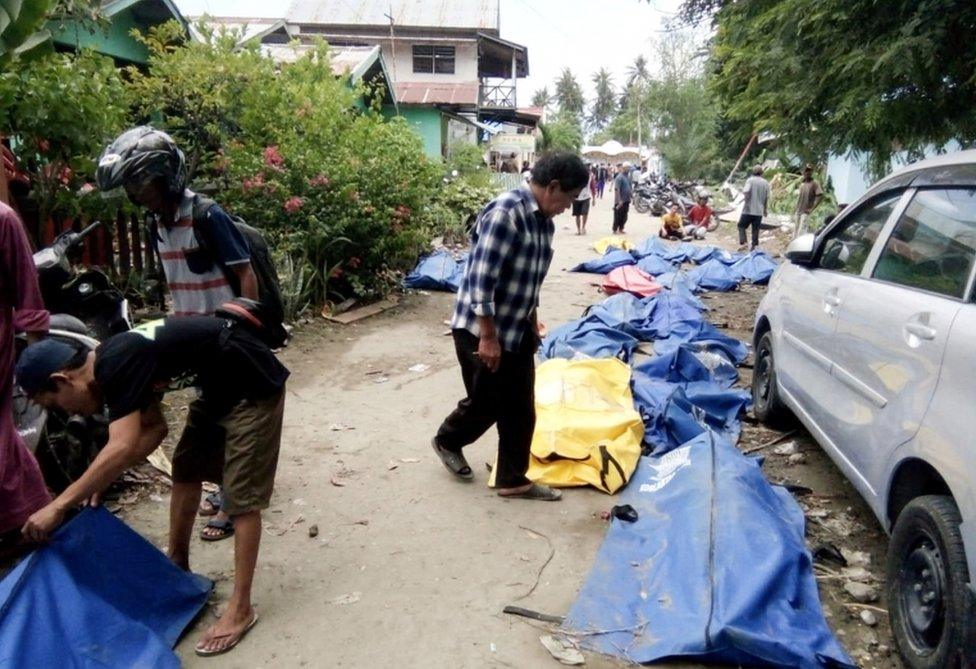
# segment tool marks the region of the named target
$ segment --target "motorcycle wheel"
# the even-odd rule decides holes
[[[642,214],[646,213],[650,210],[650,206],[648,202],[643,197],[639,197],[634,199],[634,207],[637,212]]]

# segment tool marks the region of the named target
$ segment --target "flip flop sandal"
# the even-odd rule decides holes
[[[462,453],[451,451],[442,447],[437,444],[436,439],[432,439],[431,444],[436,453],[444,465],[454,476],[460,480],[468,482],[473,481],[474,474],[467,462]]]
[[[251,620],[233,641],[224,648],[220,650],[210,651],[195,647],[196,656],[206,657],[218,655],[225,653],[233,649],[258,622],[258,615],[255,611],[253,618]],[[228,635],[220,635],[223,636],[230,636]]]
[[[219,511],[222,505],[222,496],[220,490],[206,495],[198,510],[198,515],[205,517],[216,515]]]
[[[234,535],[234,525],[232,520],[222,520],[214,518],[208,521],[200,533],[200,538],[204,541],[212,542],[222,540],[230,537]],[[218,530],[220,534],[212,535],[208,534],[204,531],[208,528]]]
[[[561,492],[549,487],[533,483],[530,488],[523,492],[519,493],[504,494],[498,491],[498,496],[508,499],[525,499],[539,501],[559,501],[562,497]]]

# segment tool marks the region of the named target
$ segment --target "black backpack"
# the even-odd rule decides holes
[[[250,254],[250,263],[257,280],[259,299],[263,311],[275,332],[286,333],[282,325],[284,318],[284,309],[279,280],[266,240],[260,231],[249,225],[241,217],[230,215],[235,226],[248,243]],[[209,250],[216,247],[209,221],[209,211],[217,203],[213,200],[195,193],[192,211],[192,218],[195,238],[201,251],[219,263],[215,255]],[[231,269],[221,264],[221,269],[228,281],[235,296],[241,296],[239,281],[235,272]],[[156,225],[154,221],[150,227],[151,238],[154,248],[158,249],[156,244],[158,237]],[[269,342],[273,349],[284,344],[285,334],[280,342]]]

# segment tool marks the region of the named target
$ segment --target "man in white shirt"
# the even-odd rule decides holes
[[[751,227],[751,250],[759,246],[759,231],[762,220],[768,213],[768,201],[770,193],[770,183],[762,177],[763,170],[761,165],[755,165],[752,170],[752,175],[747,179],[743,191],[744,201],[743,208],[738,225],[740,250],[745,250],[747,241],[746,236],[746,229]]]

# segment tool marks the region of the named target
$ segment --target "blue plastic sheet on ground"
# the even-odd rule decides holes
[[[713,258],[720,250],[714,246],[708,245],[694,245],[696,249],[688,254],[688,259],[694,263],[701,264]]]
[[[611,248],[602,256],[579,264],[569,270],[573,272],[582,272],[602,274],[606,274],[615,268],[630,265],[634,265],[636,261],[630,252],[624,250]]]
[[[681,243],[674,246],[670,247],[668,251],[661,256],[665,260],[677,263],[682,263],[688,260],[701,247],[697,245],[689,243]]]
[[[658,237],[650,237],[643,242],[631,251],[635,258],[640,259],[652,255],[662,257],[668,254],[673,250],[673,246]]]
[[[463,279],[467,258],[467,253],[457,262],[449,252],[442,250],[429,255],[421,259],[416,268],[406,276],[403,283],[405,288],[421,290],[437,290],[457,292]]]
[[[562,628],[588,649],[643,664],[670,658],[738,665],[804,669],[851,668],[855,666],[828,628],[822,612],[810,556],[804,544],[804,514],[788,492],[767,482],[756,459],[744,457],[735,447],[707,432],[661,457],[643,457],[618,503],[632,505],[639,515],[635,523],[613,520],[594,564]]]
[[[594,358],[607,358],[614,357],[628,363],[639,342],[636,338],[622,330],[611,327],[595,318],[585,317],[568,323],[552,331],[541,343],[539,354],[540,359],[561,358],[572,359],[582,356]]]
[[[667,452],[710,429],[723,438],[733,443],[737,441],[742,430],[739,415],[751,404],[751,394],[745,390],[725,388],[714,382],[704,381],[685,383],[674,383],[649,376],[638,368],[634,369],[631,384],[635,405],[645,425],[644,442],[652,454],[659,455]]]
[[[736,271],[734,266],[730,267],[716,259],[710,259],[687,273],[689,280],[695,284],[700,290],[725,292],[737,289],[742,279],[741,274]]]
[[[738,379],[739,375],[735,366],[724,356],[706,351],[698,350],[694,345],[682,344],[672,351],[663,355],[659,355],[635,367],[635,370],[653,378],[675,383],[702,382],[712,382],[721,388],[731,388]]]
[[[663,292],[654,296],[641,298],[628,294],[618,294],[590,307],[585,314],[589,322],[598,321],[610,328],[621,330],[641,341],[648,341],[669,337],[676,324],[691,320],[698,322],[702,320],[700,308],[692,302],[682,297],[669,292]]]
[[[206,603],[212,582],[179,569],[160,551],[103,508],[87,508],[55,532],[49,544],[31,554],[0,582],[0,667],[84,667],[88,668],[179,667],[181,662],[172,649],[181,634]]]
[[[637,267],[651,275],[656,276],[675,271],[675,265],[655,255],[647,255],[637,261]]]
[[[779,265],[766,254],[760,251],[755,251],[742,258],[732,265],[732,270],[739,274],[746,280],[759,285],[766,284]]]
[[[740,364],[748,357],[749,349],[744,343],[719,331],[714,325],[705,321],[685,321],[680,323],[676,323],[668,337],[659,339],[654,342],[654,350],[656,354],[663,355],[672,351],[682,344],[687,343],[692,344],[700,350],[707,350],[723,354],[736,365]]]

